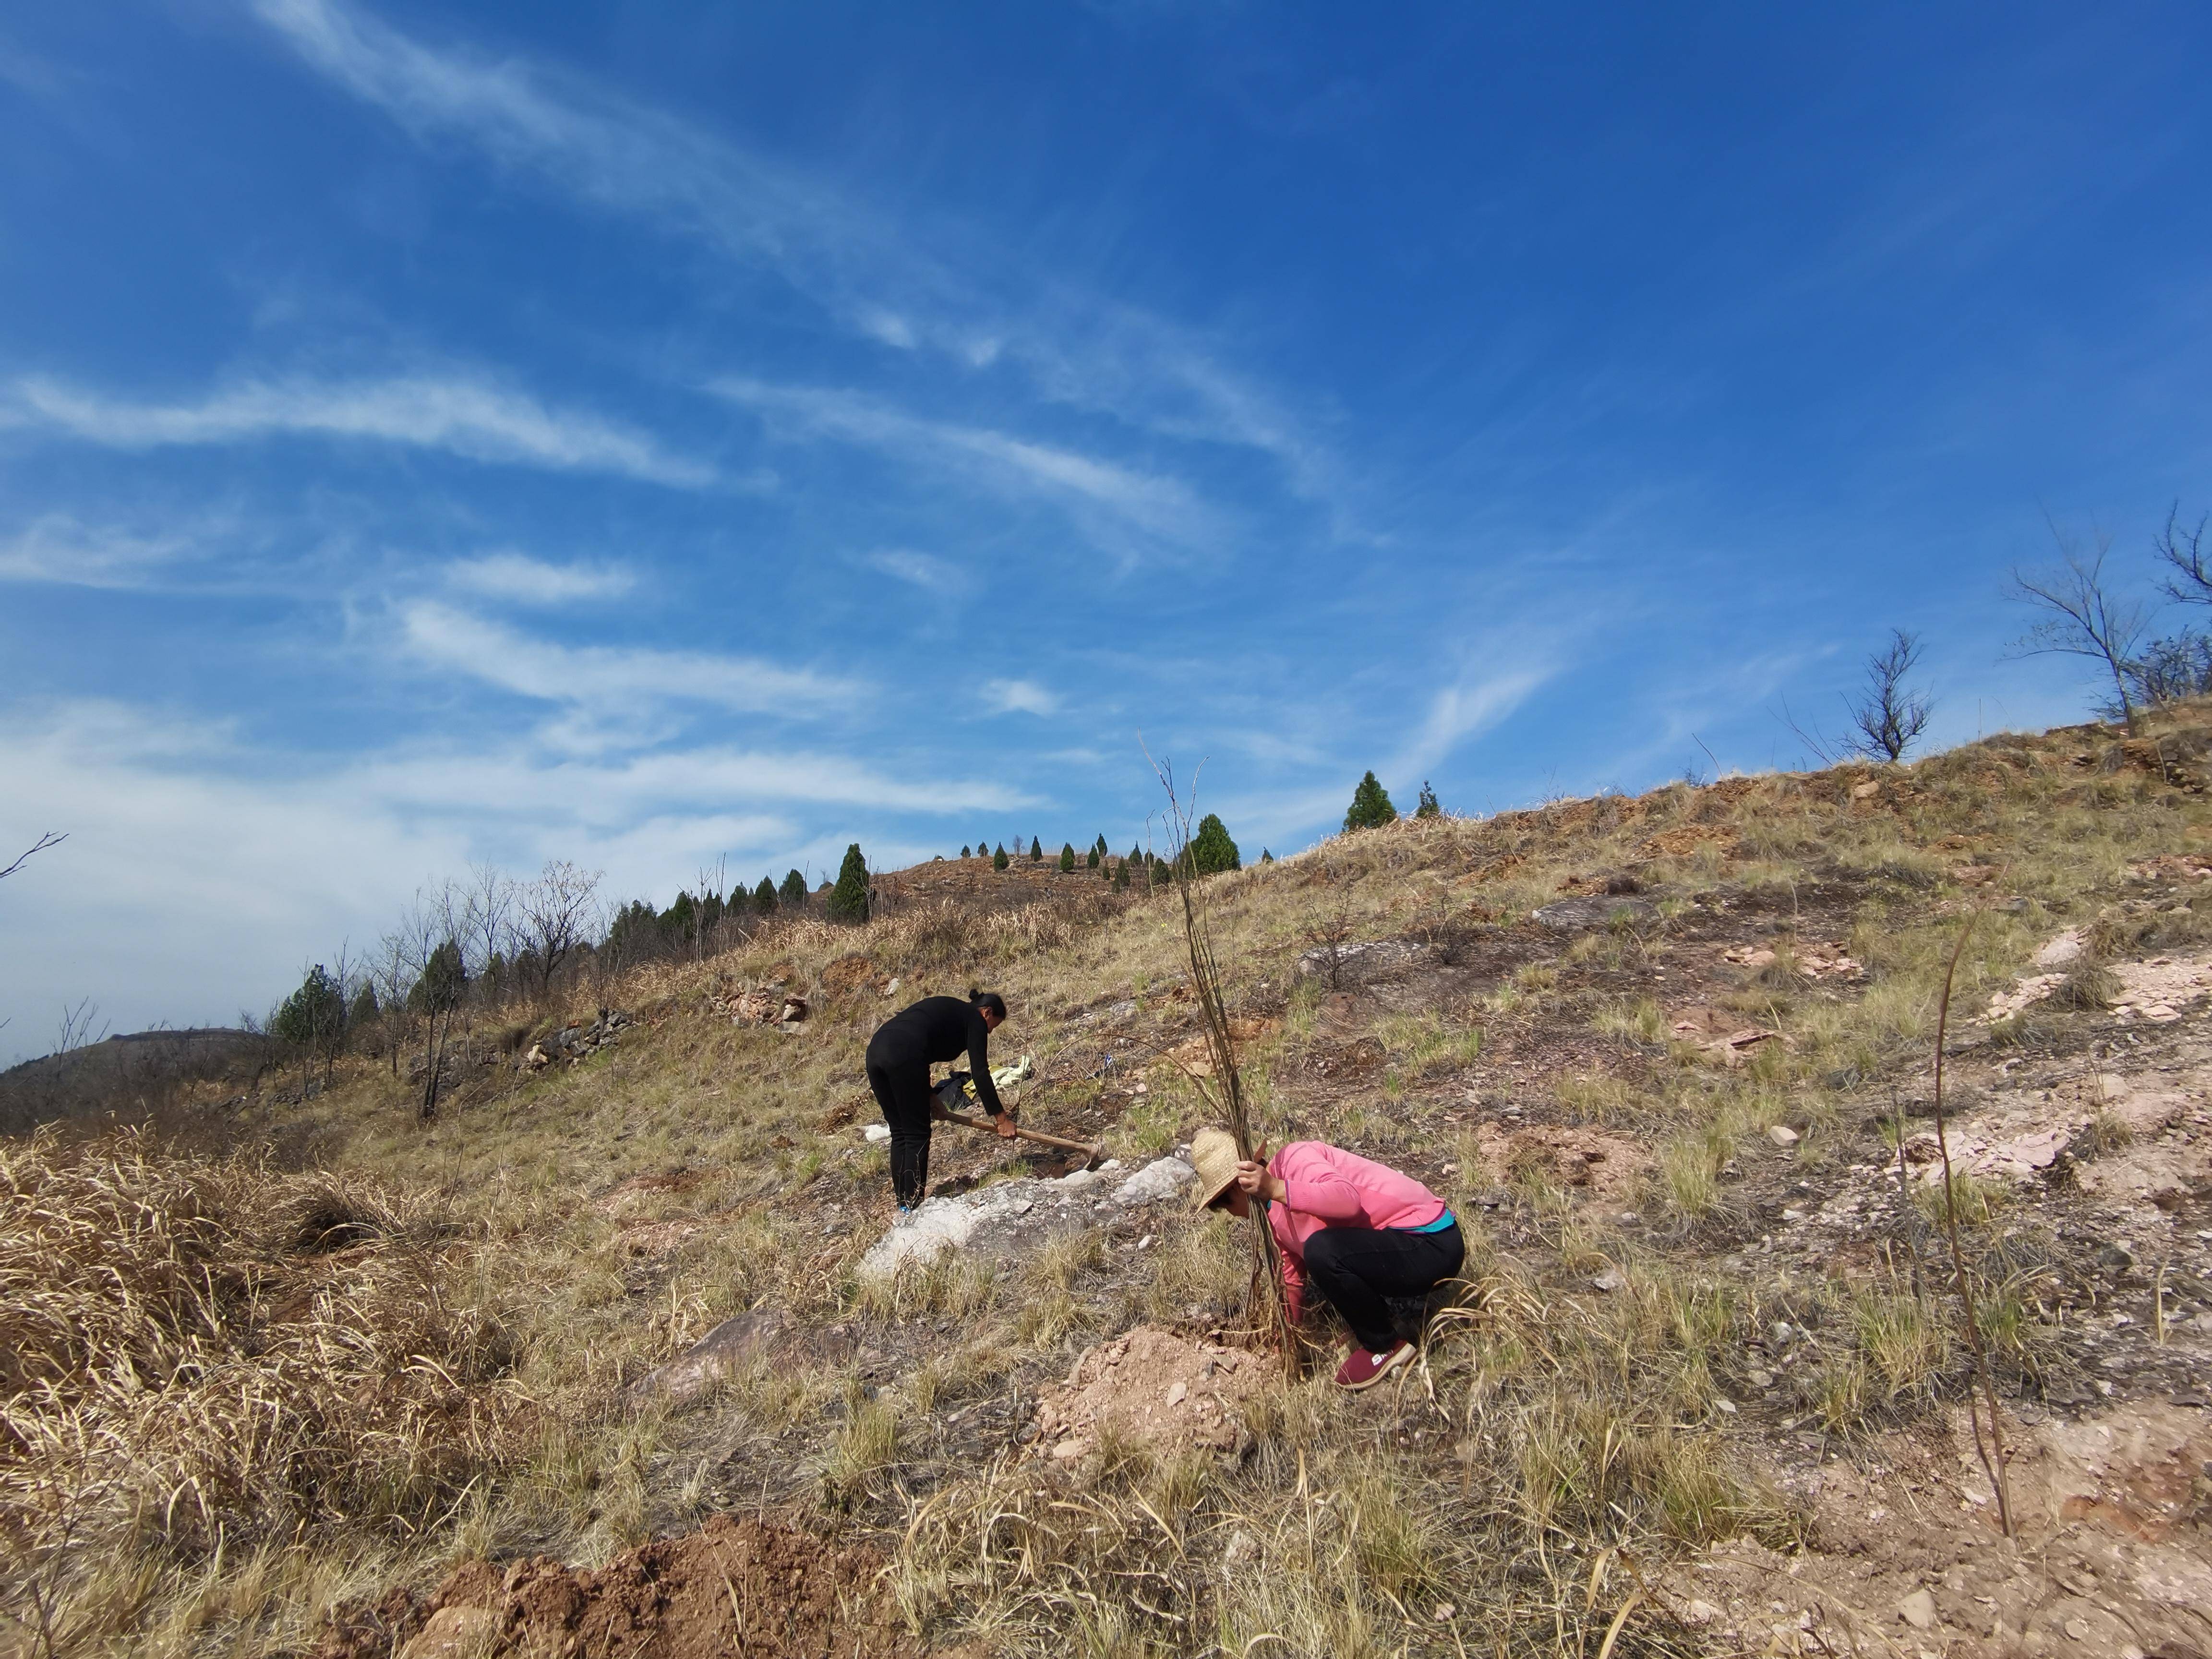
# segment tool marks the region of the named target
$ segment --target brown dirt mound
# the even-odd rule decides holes
[[[1058,1460],[1073,1460],[1096,1448],[1103,1434],[1167,1452],[1235,1449],[1243,1430],[1239,1407],[1265,1384],[1269,1364],[1260,1355],[1186,1339],[1152,1327],[1139,1327],[1119,1338],[1085,1352],[1062,1386],[1047,1394],[1040,1403],[1036,1448]]]
[[[1584,1127],[1532,1127],[1510,1133],[1487,1123],[1478,1130],[1478,1144],[1494,1178],[1506,1181],[1528,1170],[1538,1170],[1562,1186],[1608,1202],[1630,1199],[1651,1161],[1644,1150],[1632,1137]]]
[[[501,1568],[481,1561],[459,1567],[424,1601],[396,1592],[380,1604],[335,1618],[315,1659],[459,1659],[464,1654],[561,1654],[567,1659],[711,1659],[734,1653],[773,1659],[920,1659],[925,1646],[907,1632],[878,1578],[884,1558],[866,1546],[835,1547],[808,1533],[752,1518],[717,1516],[694,1534],[643,1545],[596,1571],[572,1569],[542,1556]]]

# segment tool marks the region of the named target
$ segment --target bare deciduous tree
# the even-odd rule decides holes
[[[2212,605],[2212,548],[2207,545],[2208,527],[2212,527],[2212,519],[2202,518],[2193,531],[2182,531],[2179,520],[2179,502],[2174,503],[2164,529],[2153,539],[2154,552],[2172,572],[2161,586],[2167,596],[2182,603]]]
[[[2148,622],[2148,610],[2141,601],[2118,597],[2111,589],[2105,571],[2111,538],[2100,532],[2088,552],[2072,544],[2053,526],[2063,562],[2044,571],[2013,572],[2007,596],[2044,613],[2012,647],[2014,655],[2072,654],[2099,661],[2112,678],[2115,699],[2113,709],[2132,731],[2137,711],[2129,672]]]
[[[1932,701],[1926,694],[1905,690],[1904,682],[1919,660],[1921,647],[1918,637],[1903,629],[1893,629],[1889,643],[1866,660],[1867,685],[1856,700],[1846,699],[1856,735],[1846,740],[1850,749],[1869,758],[1883,757],[1893,763],[1900,761],[1908,748],[1924,732],[1932,712]]]
[[[423,1019],[424,1091],[417,1112],[425,1121],[435,1116],[453,1015],[468,979],[455,924],[466,920],[459,911],[452,883],[438,890],[420,891],[393,935],[387,936],[386,947],[397,954],[405,984],[405,1006]]]
[[[550,995],[556,973],[584,941],[592,922],[600,872],[585,872],[568,860],[548,860],[537,878],[521,887],[517,901],[517,931],[521,950],[532,957],[541,1000]]]
[[[516,890],[516,883],[495,865],[471,865],[465,890],[465,905],[471,952],[477,959],[474,969],[480,975],[490,975],[495,963],[511,953],[513,921]]]
[[[37,842],[8,866],[0,869],[0,879],[15,874],[34,855],[56,845],[66,838],[66,833],[48,832],[40,836]]]

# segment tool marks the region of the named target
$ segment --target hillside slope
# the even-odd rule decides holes
[[[405,1082],[363,1062],[309,1103],[224,1119],[234,1151],[198,1161],[154,1146],[15,1144],[0,1297],[15,1344],[6,1503],[25,1587],[64,1644],[423,1653],[551,1644],[584,1653],[909,1650],[1314,1653],[2212,1651],[2212,823],[2204,710],[2179,708],[2138,738],[2094,726],[1994,738],[1902,769],[1836,768],[1363,832],[1204,888],[1268,1139],[1324,1138],[1404,1168],[1450,1198],[1469,1232],[1467,1284],[1403,1387],[1337,1397],[1323,1363],[1239,1396],[1224,1449],[1107,1425],[1047,1456],[1038,1402],[1094,1349],[1085,1379],[1236,1344],[1249,1260],[1229,1223],[1062,1184],[1041,1241],[1010,1261],[969,1250],[885,1284],[855,1271],[888,1221],[887,1176],[859,1060],[873,1024],[916,994],[992,984],[1013,1006],[996,1054],[1035,1055],[1024,1115],[1136,1168],[1201,1125],[1178,909],[1077,872],[1016,911],[915,890],[867,927],[793,927],[736,955],[634,976],[614,1041],[535,1070],[489,1054],[427,1126]],[[2007,1537],[1958,1408],[1973,1375],[1963,1286],[2013,1449]],[[1068,1172],[1011,1143],[940,1127],[931,1176],[939,1192]],[[1928,1138],[1941,987],[1960,933],[1944,1084],[1961,1232],[1954,1261]],[[680,1402],[636,1383],[720,1328],[733,1364]],[[787,1029],[750,1016],[795,994],[809,1015]]]

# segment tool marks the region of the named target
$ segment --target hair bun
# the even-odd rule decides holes
[[[972,1002],[980,1000],[984,994],[978,988],[971,986],[967,992],[968,1000]]]

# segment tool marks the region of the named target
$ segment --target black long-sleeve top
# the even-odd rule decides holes
[[[989,1031],[977,1005],[951,996],[933,996],[916,1002],[886,1021],[873,1035],[866,1052],[869,1064],[885,1066],[951,1061],[965,1054],[969,1062],[975,1091],[983,1106],[995,1116],[1005,1112],[992,1079],[988,1054]]]

